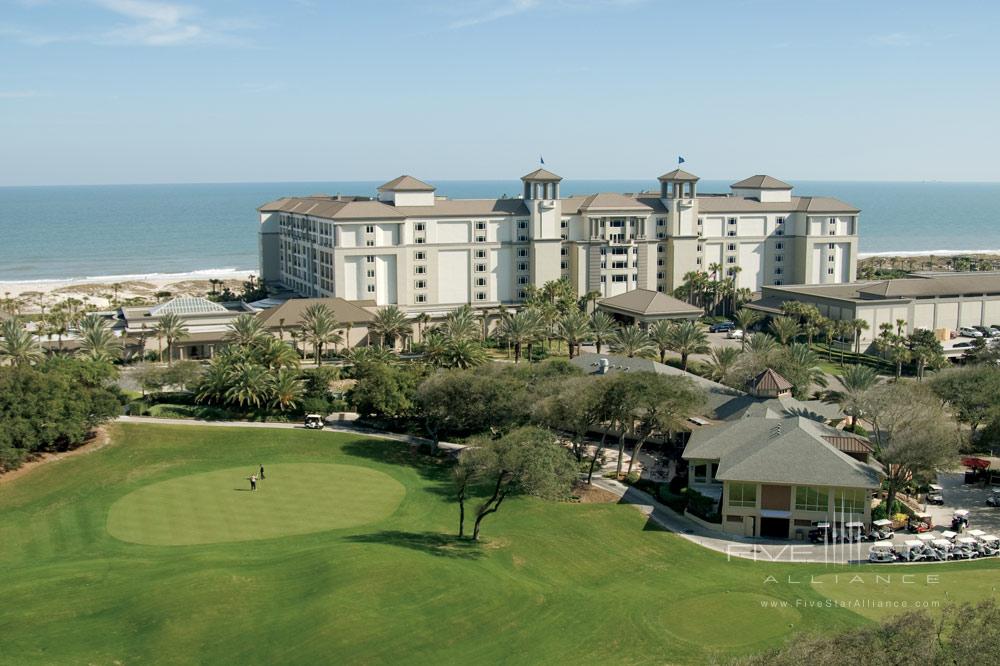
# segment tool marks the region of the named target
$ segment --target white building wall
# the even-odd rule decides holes
[[[737,264],[742,269],[737,277],[737,288],[748,288],[752,290],[757,290],[764,280],[763,267],[763,244],[759,242],[737,244]]]
[[[396,256],[392,255],[380,255],[376,257],[375,265],[376,275],[375,283],[376,287],[375,299],[378,305],[397,304]],[[368,293],[367,297],[372,296]]]
[[[469,268],[470,254],[468,250],[439,250],[437,272],[439,276],[438,283],[438,295],[437,302],[441,304],[455,304],[468,303],[470,299],[470,283]]]
[[[368,294],[364,293],[365,277],[365,265],[363,256],[343,256],[344,274],[342,297],[348,300],[357,300],[369,298]]]

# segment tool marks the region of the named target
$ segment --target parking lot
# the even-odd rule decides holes
[[[927,512],[932,515],[936,530],[949,529],[953,512],[957,509],[966,509],[970,511],[969,522],[970,529],[978,529],[1000,536],[1000,508],[987,506],[985,502],[992,492],[992,487],[983,488],[981,484],[963,484],[963,473],[939,473],[938,482],[944,489],[942,493],[945,505],[927,505]]]

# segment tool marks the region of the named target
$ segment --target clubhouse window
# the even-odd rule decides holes
[[[795,490],[795,509],[805,511],[828,511],[828,492],[824,489],[806,486],[798,486]]]
[[[728,488],[729,492],[729,507],[743,507],[752,508],[756,506],[757,494],[757,488],[756,484],[744,483],[730,483]]]
[[[838,512],[858,514],[863,514],[868,500],[867,491],[864,489],[857,489],[844,488],[835,490],[834,497],[835,510]]]

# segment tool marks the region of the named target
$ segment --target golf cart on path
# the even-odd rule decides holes
[[[907,531],[918,534],[930,531],[933,527],[933,523],[932,516],[928,513],[916,513],[908,519]]]
[[[844,524],[843,529],[839,536],[839,541],[845,543],[853,543],[862,541],[865,537],[864,524],[860,522],[849,522]]]
[[[896,547],[896,553],[900,560],[908,562],[914,562],[926,559],[928,558],[924,543],[919,540],[907,540],[901,545]]]
[[[873,541],[882,541],[892,539],[894,535],[894,531],[892,528],[892,521],[885,519],[880,519],[872,522],[872,529],[869,535],[869,539]]]
[[[955,547],[953,551],[954,558],[959,559],[970,559],[980,556],[977,540],[969,536],[958,538],[955,542]]]
[[[951,530],[961,534],[969,525],[969,511],[964,509],[958,509],[954,511],[951,526]]]
[[[944,505],[943,491],[943,487],[937,484],[930,484],[929,489],[925,497],[925,501],[927,504]]]
[[[989,534],[978,537],[979,549],[982,556],[989,557],[1000,555],[1000,538],[992,534]]]
[[[321,415],[317,414],[309,414],[305,416],[304,427],[308,429],[323,429],[325,425],[325,422]]]
[[[874,563],[888,563],[895,562],[897,559],[893,543],[891,541],[883,540],[875,543],[870,547],[868,561]]]
[[[809,540],[813,543],[831,543],[834,539],[834,535],[829,522],[813,522],[813,525],[808,534]]]

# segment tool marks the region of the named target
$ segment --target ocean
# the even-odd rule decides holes
[[[323,193],[373,195],[379,182],[352,182],[0,187],[0,282],[96,278],[123,279],[154,274],[243,273],[257,269],[256,206],[283,196]],[[836,196],[861,208],[860,249],[862,255],[954,253],[977,251],[1000,252],[1000,183],[790,181],[798,194]],[[439,194],[455,198],[516,196],[521,188],[519,180],[501,181],[434,181]],[[631,192],[656,188],[656,180],[566,180],[561,188],[563,196],[600,191]],[[728,192],[729,181],[703,181],[698,185],[701,192]]]

